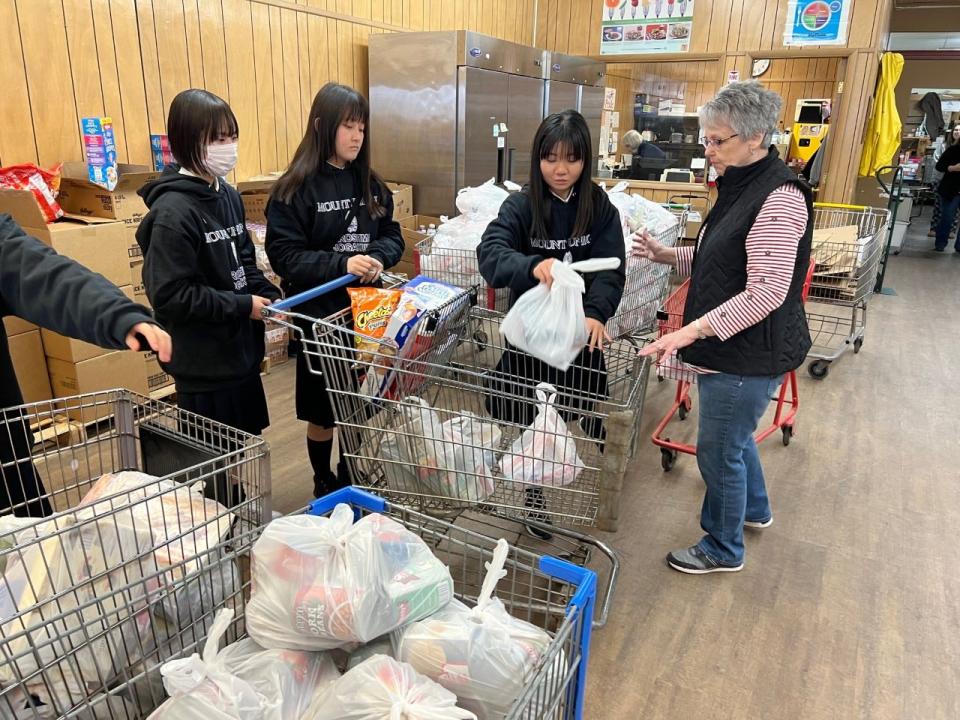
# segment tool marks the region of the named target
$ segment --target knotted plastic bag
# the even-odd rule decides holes
[[[580,353],[588,340],[582,296],[585,291],[584,279],[578,274],[616,269],[620,263],[619,258],[596,258],[569,264],[555,261],[551,267],[553,282],[549,289],[544,282],[522,294],[502,321],[500,331],[512,345],[562,371],[567,370]]]
[[[509,550],[506,540],[500,538],[490,562],[486,563],[487,572],[475,607],[471,608],[455,599],[444,610],[397,633],[397,658],[457,695],[461,707],[473,711],[479,720],[502,720],[529,682],[551,642],[551,638],[544,630],[510,615],[501,600],[492,597],[497,584],[506,574],[504,567]]]

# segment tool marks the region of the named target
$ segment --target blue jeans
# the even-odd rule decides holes
[[[743,534],[744,520],[765,521],[772,516],[757,448],[753,435],[771,399],[778,389],[783,377],[747,376],[718,373],[699,375],[698,380],[700,410],[697,443],[697,462],[707,489],[701,513],[701,527],[707,533],[698,544],[701,550],[721,564],[736,565],[742,562],[744,554]]]
[[[960,193],[949,199],[941,196],[941,211],[940,222],[937,228],[936,233],[935,247],[939,249],[944,249],[948,242],[954,217],[960,207]],[[960,234],[959,232],[955,244],[955,249],[960,253]]]

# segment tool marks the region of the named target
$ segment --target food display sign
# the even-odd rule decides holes
[[[692,33],[694,6],[694,0],[604,0],[602,6],[601,54],[608,55],[623,54],[668,53],[688,52]]]
[[[784,39],[784,46],[821,45],[842,45],[846,43],[851,3],[847,0],[789,0]]]

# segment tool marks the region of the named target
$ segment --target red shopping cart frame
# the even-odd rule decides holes
[[[695,373],[683,367],[681,363],[671,364],[669,359],[658,361],[658,379],[675,379],[677,384],[673,403],[656,427],[651,437],[653,444],[661,449],[661,464],[664,471],[670,471],[674,466],[679,453],[696,455],[696,445],[674,441],[664,435],[667,428],[676,415],[683,422],[692,408],[690,389],[695,381]],[[759,444],[779,430],[782,434],[783,445],[788,446],[795,432],[795,421],[800,405],[796,370],[791,370],[785,376],[777,395],[773,421],[755,435],[755,442]],[[678,330],[683,326],[683,313],[691,281],[687,279],[668,297],[658,319],[658,338]],[[811,259],[802,290],[802,301],[806,302],[816,262]],[[659,374],[662,366],[666,374]]]

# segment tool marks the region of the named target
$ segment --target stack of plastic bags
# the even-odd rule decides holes
[[[166,663],[162,669],[164,684],[170,698],[150,716],[150,720],[298,720],[311,717],[307,709],[318,695],[339,678],[339,673],[331,658],[325,654],[286,650],[266,650],[247,637],[219,651],[219,645],[233,618],[233,610],[222,610],[218,614],[204,646],[202,658],[196,654]]]
[[[505,575],[504,566],[509,549],[506,540],[500,539],[494,552],[475,607],[471,608],[455,599],[443,610],[429,618],[413,624],[396,634],[397,658],[456,694],[460,706],[475,713],[479,720],[502,720],[531,679],[551,641],[550,636],[540,628],[510,615],[501,601],[492,595],[498,582]],[[562,670],[562,659],[558,657],[557,671]]]
[[[324,650],[368,642],[407,623],[427,617],[445,606],[452,599],[453,585],[449,570],[437,559],[421,539],[391,519],[373,513],[354,523],[352,511],[347,505],[337,505],[330,517],[304,515],[281,518],[271,522],[253,548],[253,592],[247,607],[247,627],[249,635],[265,647],[312,650]]]
[[[679,225],[679,219],[662,206],[639,195],[626,193],[626,183],[619,183],[608,191],[608,198],[619,211],[627,258],[625,291],[618,309],[607,325],[607,332],[613,337],[621,337],[633,332],[641,332],[651,328],[656,318],[656,313],[664,299],[663,295],[669,273],[669,266],[656,264],[650,260],[631,254],[634,233],[645,231],[664,242],[675,242],[679,232],[669,232]]]
[[[481,186],[462,188],[457,194],[456,205],[461,214],[453,218],[443,219],[432,239],[429,251],[420,254],[420,268],[423,273],[452,282],[464,288],[482,284],[476,256],[476,249],[488,224],[497,217],[501,206],[511,191],[519,190],[520,186],[509,182],[504,183],[505,189],[494,184],[492,178]]]
[[[233,515],[217,502],[204,498],[200,487],[191,487],[134,472],[103,475],[73,511],[48,520],[12,528],[6,540],[14,549],[6,554],[0,582],[0,625],[4,656],[11,660],[0,665],[0,684],[11,685],[50,666],[43,674],[63,680],[53,684],[36,675],[40,686],[34,694],[57,713],[70,709],[91,682],[97,686],[155,651],[158,618],[175,632],[201,614],[198,606],[206,603],[197,581],[185,582],[187,576],[200,570],[231,527]]]
[[[491,469],[495,462],[495,455],[502,433],[496,424],[468,412],[455,415],[442,423],[437,412],[422,398],[413,396],[405,399],[401,409],[402,419],[397,426],[385,434],[380,447],[380,457],[385,460],[384,471],[389,486],[398,490],[420,494],[427,494],[471,504],[485,500],[494,490],[494,481]]]

